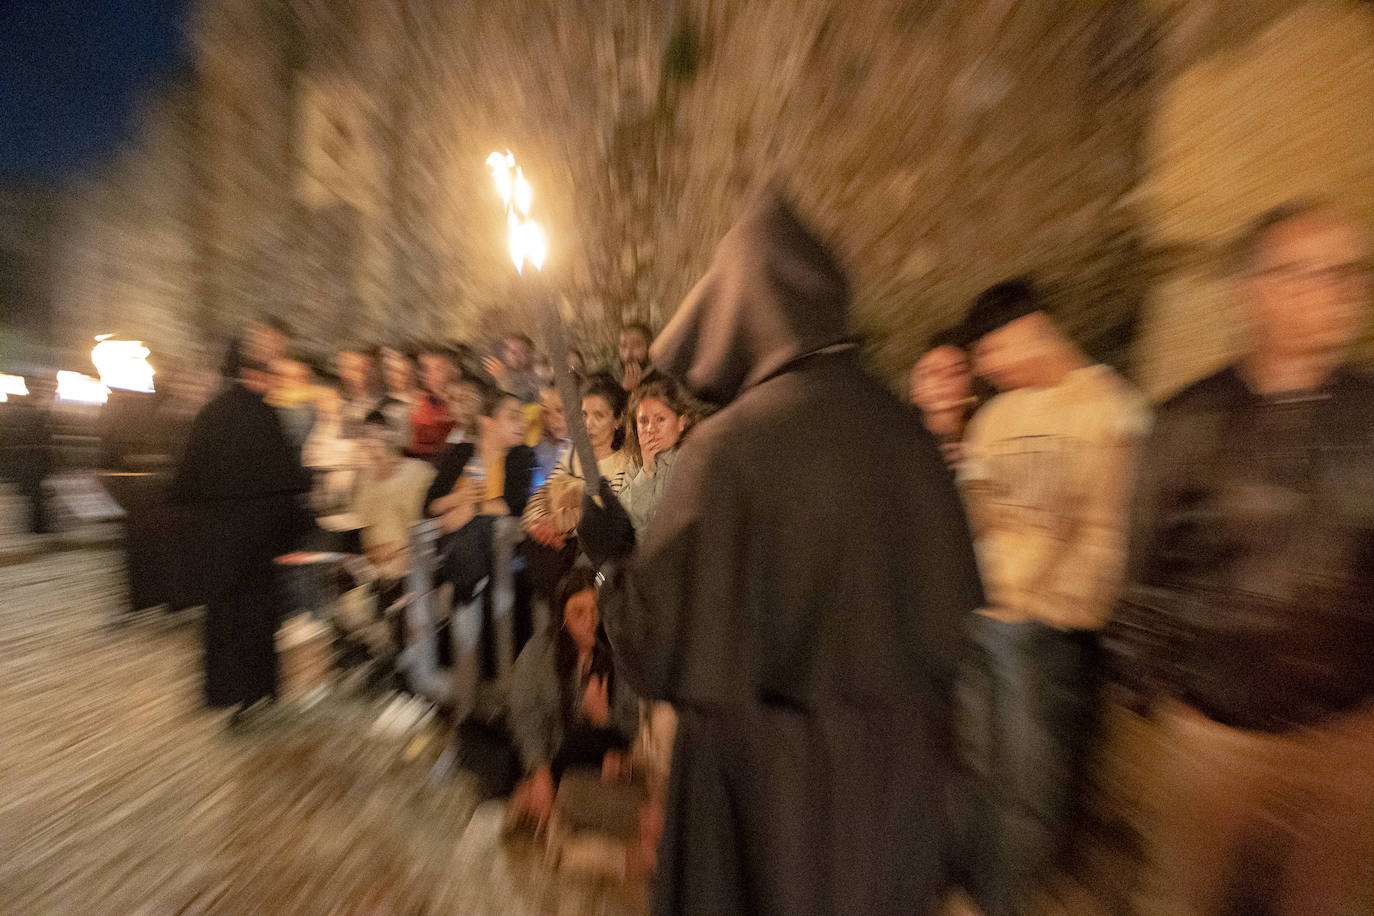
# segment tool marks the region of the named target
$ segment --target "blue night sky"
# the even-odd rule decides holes
[[[0,0],[0,181],[58,182],[109,153],[127,136],[140,96],[186,60],[183,24],[190,0]]]

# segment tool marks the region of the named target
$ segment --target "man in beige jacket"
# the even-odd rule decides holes
[[[1113,369],[1094,363],[1064,335],[1042,309],[1036,288],[1027,280],[1012,280],[993,286],[976,299],[966,319],[975,371],[1001,391],[971,421],[959,474],[971,518],[988,604],[971,622],[973,653],[962,688],[965,751],[971,776],[961,819],[967,825],[965,879],[972,896],[988,916],[1023,914],[1063,849],[1086,749],[1094,730],[1097,701],[1098,635],[1116,598],[1124,564],[1125,508],[1136,447],[1146,428],[1144,400]]]

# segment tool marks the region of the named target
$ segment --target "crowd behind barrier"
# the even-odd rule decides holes
[[[912,449],[937,446],[963,499],[986,599],[967,620],[949,718],[954,724],[945,860],[950,878],[986,916],[1036,913],[1072,860],[1113,714],[1148,719],[1166,747],[1150,790],[1170,804],[1133,810],[1141,851],[1128,912],[1352,914],[1370,895],[1374,812],[1374,382],[1343,362],[1374,292],[1370,231],[1333,204],[1298,201],[1263,216],[1237,245],[1236,297],[1248,321],[1246,354],[1232,366],[1152,409],[1121,374],[1088,358],[1045,310],[1033,279],[1007,280],[980,294],[961,323],[936,336],[911,373],[910,404],[929,434]],[[626,867],[651,870],[671,801],[672,762],[680,736],[672,703],[635,695],[599,615],[595,564],[580,540],[586,476],[568,440],[567,410],[581,410],[602,480],[643,538],[711,406],[650,361],[651,330],[635,324],[621,333],[618,366],[591,374],[573,354],[583,402],[563,404],[547,362],[524,335],[508,336],[491,359],[454,347],[344,349],[327,369],[293,358],[287,326],[256,323],[229,350],[219,391],[193,417],[189,400],[160,396],[140,440],[122,421],[105,425],[106,486],[124,508],[133,606],[206,607],[206,701],[239,723],[279,695],[277,629],[287,617],[310,613],[331,625],[340,657],[370,668],[372,685],[422,698],[445,716],[458,749],[454,758],[491,796],[509,796],[510,828],[547,834],[554,851],[580,831],[613,837]],[[31,498],[33,530],[44,531],[45,424],[37,385],[6,451],[11,473]]]

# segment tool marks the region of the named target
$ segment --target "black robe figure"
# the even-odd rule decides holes
[[[935,912],[945,883],[947,785],[952,772],[952,692],[964,618],[983,601],[966,519],[937,445],[907,408],[865,373],[846,338],[847,282],[839,267],[772,191],[756,202],[720,244],[709,272],[683,303],[653,349],[653,363],[723,409],[696,428],[683,450],[656,517],[627,557],[628,521],[613,499],[604,511],[584,499],[582,542],[607,577],[598,601],[622,673],[642,696],[670,701],[680,713],[653,909],[659,914],[799,913],[910,914]]]
[[[209,707],[249,706],[257,700],[276,697],[278,672],[274,641],[282,604],[273,558],[286,552],[314,525],[300,498],[311,482],[285,435],[276,411],[241,381],[234,381],[199,412],[191,428],[185,451],[170,488],[172,501],[190,507],[191,520],[198,534],[196,571],[202,578],[207,607],[204,624],[205,701]]]

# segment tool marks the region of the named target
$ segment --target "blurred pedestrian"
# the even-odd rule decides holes
[[[971,620],[974,657],[967,667],[960,694],[969,782],[956,821],[967,828],[960,857],[969,891],[986,916],[1021,916],[1053,878],[1070,836],[1086,759],[1099,723],[1099,635],[1118,592],[1124,563],[1127,497],[1137,449],[1148,419],[1144,399],[1115,371],[1088,358],[1048,317],[1035,284],[1020,278],[1000,283],[979,294],[965,319],[976,372],[1001,391],[974,416],[968,428],[958,472],[972,522],[988,604]]]
[[[237,706],[233,722],[255,703],[277,697],[275,636],[282,605],[273,558],[288,551],[314,525],[301,499],[311,486],[309,478],[300,465],[299,450],[288,440],[277,412],[262,399],[271,382],[269,367],[285,347],[280,331],[258,324],[231,350],[224,369],[227,387],[198,413],[170,488],[173,501],[191,507],[200,546],[199,556],[208,603],[204,623],[205,699],[208,706],[220,708]]]
[[[1135,500],[1128,580],[1108,641],[1118,675],[1154,713],[1165,757],[1153,791],[1156,811],[1146,830],[1149,869],[1139,913],[1178,916],[1355,914],[1374,904],[1374,598],[1374,380],[1349,368],[1345,360],[1369,314],[1374,248],[1368,226],[1339,208],[1319,201],[1286,204],[1262,216],[1242,239],[1235,291],[1250,330],[1240,361],[1177,394],[1164,405],[1145,453]]]

